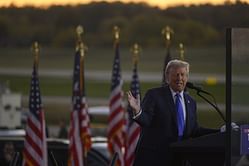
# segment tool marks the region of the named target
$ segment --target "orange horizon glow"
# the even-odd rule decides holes
[[[7,7],[12,5],[19,7],[27,6],[44,7],[48,7],[52,5],[71,5],[86,4],[92,2],[100,2],[104,0],[38,0],[33,1],[27,0],[3,0],[5,1],[0,1],[0,6],[4,6]],[[121,0],[119,1],[127,3],[132,2],[137,3],[142,2],[146,3],[152,6],[156,6],[162,8],[166,8],[172,6],[181,5],[185,5],[187,6],[193,4],[199,5],[200,4],[205,4],[207,3],[216,5],[223,4],[227,0]],[[105,0],[107,2],[117,2],[117,0]],[[249,0],[241,0],[241,2],[249,2]],[[230,0],[228,1],[233,3],[236,1],[234,0]]]

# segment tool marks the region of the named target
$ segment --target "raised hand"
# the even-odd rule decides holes
[[[139,113],[140,109],[140,95],[136,96],[138,97],[136,98],[132,95],[131,91],[128,91],[127,94],[128,102],[132,109],[134,114],[137,115],[135,114]]]

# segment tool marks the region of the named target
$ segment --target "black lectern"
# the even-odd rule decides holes
[[[173,163],[180,163],[180,165],[178,164],[173,165],[176,166],[177,165],[182,166],[183,162],[184,164],[183,165],[192,166],[224,166],[225,160],[225,133],[215,133],[213,134],[207,135],[196,138],[183,141],[174,143],[172,143],[170,147],[173,154],[174,161],[178,161]]]

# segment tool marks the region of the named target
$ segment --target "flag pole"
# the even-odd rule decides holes
[[[179,48],[180,60],[184,60],[185,59],[184,55],[185,51],[183,43],[180,43],[179,46]]]
[[[85,52],[87,48],[84,44],[82,38],[82,34],[83,36],[84,31],[83,27],[79,25],[78,27],[77,25],[76,32],[77,36],[76,51],[79,51],[80,53],[80,92],[81,94],[84,86],[83,84],[84,82],[83,78],[84,78],[83,72],[84,64]]]
[[[164,38],[165,42],[166,51],[166,55],[164,60],[163,73],[162,82],[162,86],[163,86],[167,85],[166,81],[165,74],[166,67],[168,63],[171,59],[170,51],[171,41],[172,36],[174,32],[173,29],[168,26],[165,26],[162,30],[161,32]]]
[[[47,166],[48,162],[47,153],[47,141],[46,143],[47,135],[46,130],[45,117],[43,108],[41,100],[41,97],[38,74],[39,56],[40,47],[37,41],[36,40],[33,44],[32,42],[31,50],[32,54],[34,57],[33,68],[31,80],[31,85],[29,99],[29,113],[30,113],[27,120],[27,124],[26,131],[29,130],[26,134],[24,142],[23,157],[23,165],[36,165],[38,164],[43,166]],[[33,144],[31,143],[38,141],[40,146],[36,146],[37,144]],[[36,158],[40,159],[38,163],[36,162]],[[41,126],[38,128],[34,128],[34,126]]]
[[[113,28],[114,40],[114,47],[119,43],[120,37],[120,28],[118,26],[114,26]]]
[[[128,104],[127,111],[128,115],[126,127],[127,132],[126,137],[126,142],[125,146],[126,148],[124,158],[125,156],[125,165],[129,166],[132,165],[133,165],[135,157],[135,150],[137,142],[139,138],[140,132],[140,128],[138,124],[132,119],[133,115],[131,107]],[[132,64],[133,62],[132,71],[132,79],[130,85],[130,90],[132,94],[136,99],[140,99],[141,98],[140,93],[140,86],[138,74],[138,63],[140,54],[142,49],[141,48],[136,42],[131,48],[132,56]]]
[[[80,55],[80,70],[79,68],[80,74],[79,73],[80,77],[80,93],[81,97],[83,95],[84,85],[84,60],[86,53],[85,55],[87,48],[83,42],[82,38],[84,31],[83,27],[80,25],[78,25],[76,29],[77,39],[76,48],[76,52],[79,51]],[[82,144],[83,146],[82,145],[83,155],[83,162],[85,166],[87,166],[87,150],[86,150],[84,145]],[[81,133],[80,136],[81,137],[82,137]],[[83,143],[85,142],[81,142]]]
[[[168,26],[165,26],[162,30],[162,34],[165,40],[165,44],[167,51],[169,51],[171,44],[171,39],[174,33],[174,32],[172,28]]]
[[[37,41],[35,41],[32,45],[32,46],[31,50],[34,57],[34,64],[37,71],[38,69],[39,59],[39,55],[40,47]]]
[[[132,60],[134,65],[137,65],[139,60],[139,56],[141,51],[141,47],[136,43],[132,46],[131,50],[132,54]]]
[[[111,83],[110,94],[109,108],[110,113],[108,119],[107,137],[108,139],[108,148],[110,152],[111,155],[114,155],[116,151],[118,154],[117,165],[121,165],[123,166],[124,160],[124,156],[123,156],[125,148],[124,146],[125,136],[125,116],[123,107],[122,102],[123,93],[122,88],[122,82],[120,64],[119,44],[120,38],[120,29],[116,24],[113,28],[113,41],[114,39],[113,45],[115,53],[112,69]]]

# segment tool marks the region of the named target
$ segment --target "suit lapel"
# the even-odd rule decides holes
[[[167,96],[165,96],[169,99],[165,101],[169,101],[168,105],[169,103],[169,106],[170,112],[172,116],[174,123],[177,129],[177,119],[176,108],[174,103],[174,99],[172,97],[171,91],[170,90],[168,86],[167,85],[166,92]]]
[[[184,132],[184,136],[188,135],[189,132],[188,131],[190,127],[189,128],[190,124],[189,125],[190,121],[190,119],[189,121],[190,117],[191,103],[191,101],[190,101],[188,96],[185,92],[184,94],[184,98],[186,110],[186,123]]]

